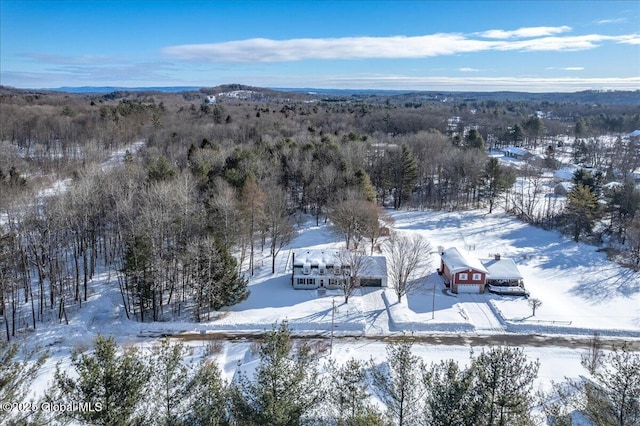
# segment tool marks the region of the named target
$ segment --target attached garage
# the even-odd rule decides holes
[[[473,293],[475,294],[482,293],[482,289],[480,284],[456,284],[454,291],[458,293]]]
[[[364,279],[360,279],[360,286],[365,287],[382,287],[382,279],[380,278],[362,278]]]
[[[478,259],[471,256],[467,257],[456,248],[454,247],[441,251],[441,266],[438,271],[443,277],[446,286],[451,288],[454,293],[483,293],[486,281],[487,270]]]

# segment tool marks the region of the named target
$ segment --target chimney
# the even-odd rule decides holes
[[[501,259],[501,255],[498,253],[497,252],[494,256],[495,260],[498,261]]]

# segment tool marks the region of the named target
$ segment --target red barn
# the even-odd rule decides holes
[[[468,258],[454,247],[441,251],[441,265],[438,273],[442,275],[446,286],[450,288],[455,293],[483,293],[485,289],[486,279],[488,271],[477,258]]]

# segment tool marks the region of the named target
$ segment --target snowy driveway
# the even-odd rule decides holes
[[[461,308],[468,316],[469,321],[474,325],[477,332],[488,333],[501,333],[505,332],[505,328],[489,306],[483,295],[469,294],[458,294],[458,302]]]

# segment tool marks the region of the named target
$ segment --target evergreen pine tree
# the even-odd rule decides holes
[[[597,369],[583,363],[590,371],[590,377],[577,380],[570,379],[554,384],[551,392],[543,395],[543,409],[554,425],[571,425],[576,412],[581,414],[591,424],[602,426],[636,426],[640,424],[640,356],[624,345],[620,348],[615,348],[597,364]]]
[[[195,291],[197,304],[196,319],[200,321],[201,310],[205,307],[217,310],[224,306],[232,306],[248,298],[247,280],[239,274],[236,261],[225,246],[213,238],[205,238],[198,241],[192,249],[190,254],[191,270],[190,282]]]
[[[574,240],[578,241],[580,237],[583,233],[591,233],[596,220],[600,218],[601,210],[597,197],[590,189],[590,187],[579,183],[571,190],[567,196],[567,202],[564,212],[564,217],[568,226],[571,230]]]
[[[337,424],[352,424],[356,423],[361,419],[370,419],[376,415],[380,418],[380,415],[370,403],[370,395],[368,391],[368,382],[364,363],[355,359],[351,359],[339,367],[334,363],[329,366],[330,377],[330,390],[327,403]]]
[[[417,161],[411,149],[404,143],[401,148],[400,152],[393,152],[392,155],[391,185],[394,189],[394,208],[399,209],[406,201],[410,200],[418,175],[418,168]]]
[[[127,279],[127,289],[134,294],[140,313],[140,321],[144,323],[144,317],[146,309],[153,303],[155,281],[152,259],[152,250],[150,238],[142,232],[126,242],[125,252],[123,260],[123,267],[122,271]]]
[[[148,418],[155,424],[162,425],[175,425],[182,424],[188,408],[189,393],[187,392],[188,382],[188,369],[182,362],[188,351],[182,343],[171,344],[168,339],[163,339],[160,344],[152,349],[152,355],[150,361],[150,376],[148,398],[146,406],[150,411]]]
[[[485,167],[485,184],[487,195],[489,199],[489,213],[492,213],[494,204],[497,197],[502,193],[507,191],[512,187],[516,180],[515,174],[511,169],[501,166],[500,165],[497,158],[489,158],[489,159]]]
[[[422,382],[420,376],[422,365],[421,359],[411,353],[411,343],[404,342],[387,345],[387,362],[377,366],[371,360],[371,375],[372,385],[375,393],[386,407],[387,411],[387,416],[392,423],[400,426],[417,424],[421,411],[421,402],[423,395]]]
[[[593,381],[583,382],[582,393],[585,403],[582,411],[584,415],[598,425],[609,426],[634,426],[640,424],[640,355],[631,351],[626,345],[621,348],[616,348],[606,358],[601,369],[596,370],[593,374]]]
[[[106,338],[99,335],[94,342],[93,352],[89,354],[80,354],[74,351],[71,364],[76,374],[70,375],[57,367],[54,376],[54,381],[46,396],[46,401],[70,405],[84,404],[92,410],[72,410],[57,412],[60,422],[71,420],[82,424],[113,425],[144,423],[144,419],[140,415],[141,404],[149,377],[149,370],[144,360],[135,348],[127,348],[120,355],[113,337]]]
[[[524,425],[531,424],[532,394],[533,381],[538,377],[539,361],[529,362],[521,349],[505,347],[496,347],[482,353],[472,360],[469,372],[472,376],[472,380],[469,397],[468,410],[465,414],[467,420],[466,424],[473,424],[479,426],[489,426]],[[470,419],[475,423],[467,423]]]
[[[484,139],[479,131],[475,129],[471,129],[465,138],[465,146],[468,148],[472,148],[484,151],[485,147],[485,143]]]
[[[367,201],[375,203],[376,201],[376,189],[372,184],[369,176],[363,168],[359,168],[354,175],[356,185],[362,197]]]
[[[197,426],[219,426],[228,425],[228,421],[226,408],[227,396],[227,385],[221,376],[221,372],[215,362],[203,362],[198,369],[189,382],[187,388],[187,392],[189,396],[188,403],[188,413],[186,419],[186,424]]]
[[[424,380],[427,391],[425,402],[425,423],[434,426],[457,425],[473,425],[474,420],[465,415],[469,401],[469,395],[472,377],[468,371],[461,370],[457,362],[450,360],[432,366],[430,370],[425,373]]]
[[[44,363],[47,357],[46,353],[40,354],[35,361],[30,362],[31,354],[22,362],[16,360],[19,353],[19,346],[15,344],[9,345],[3,344],[0,348],[0,407],[5,407],[5,404],[27,402],[29,394],[31,390],[30,386],[43,363]],[[21,424],[31,415],[31,411],[19,410],[10,410],[0,409],[0,424]]]
[[[237,380],[231,385],[231,410],[233,419],[237,425],[269,425],[274,426],[299,425],[305,417],[310,415],[319,402],[324,391],[318,377],[317,360],[307,345],[301,345],[294,350],[292,346],[291,335],[287,325],[283,322],[266,335],[259,352],[260,362],[251,380],[244,372],[239,372]]]

